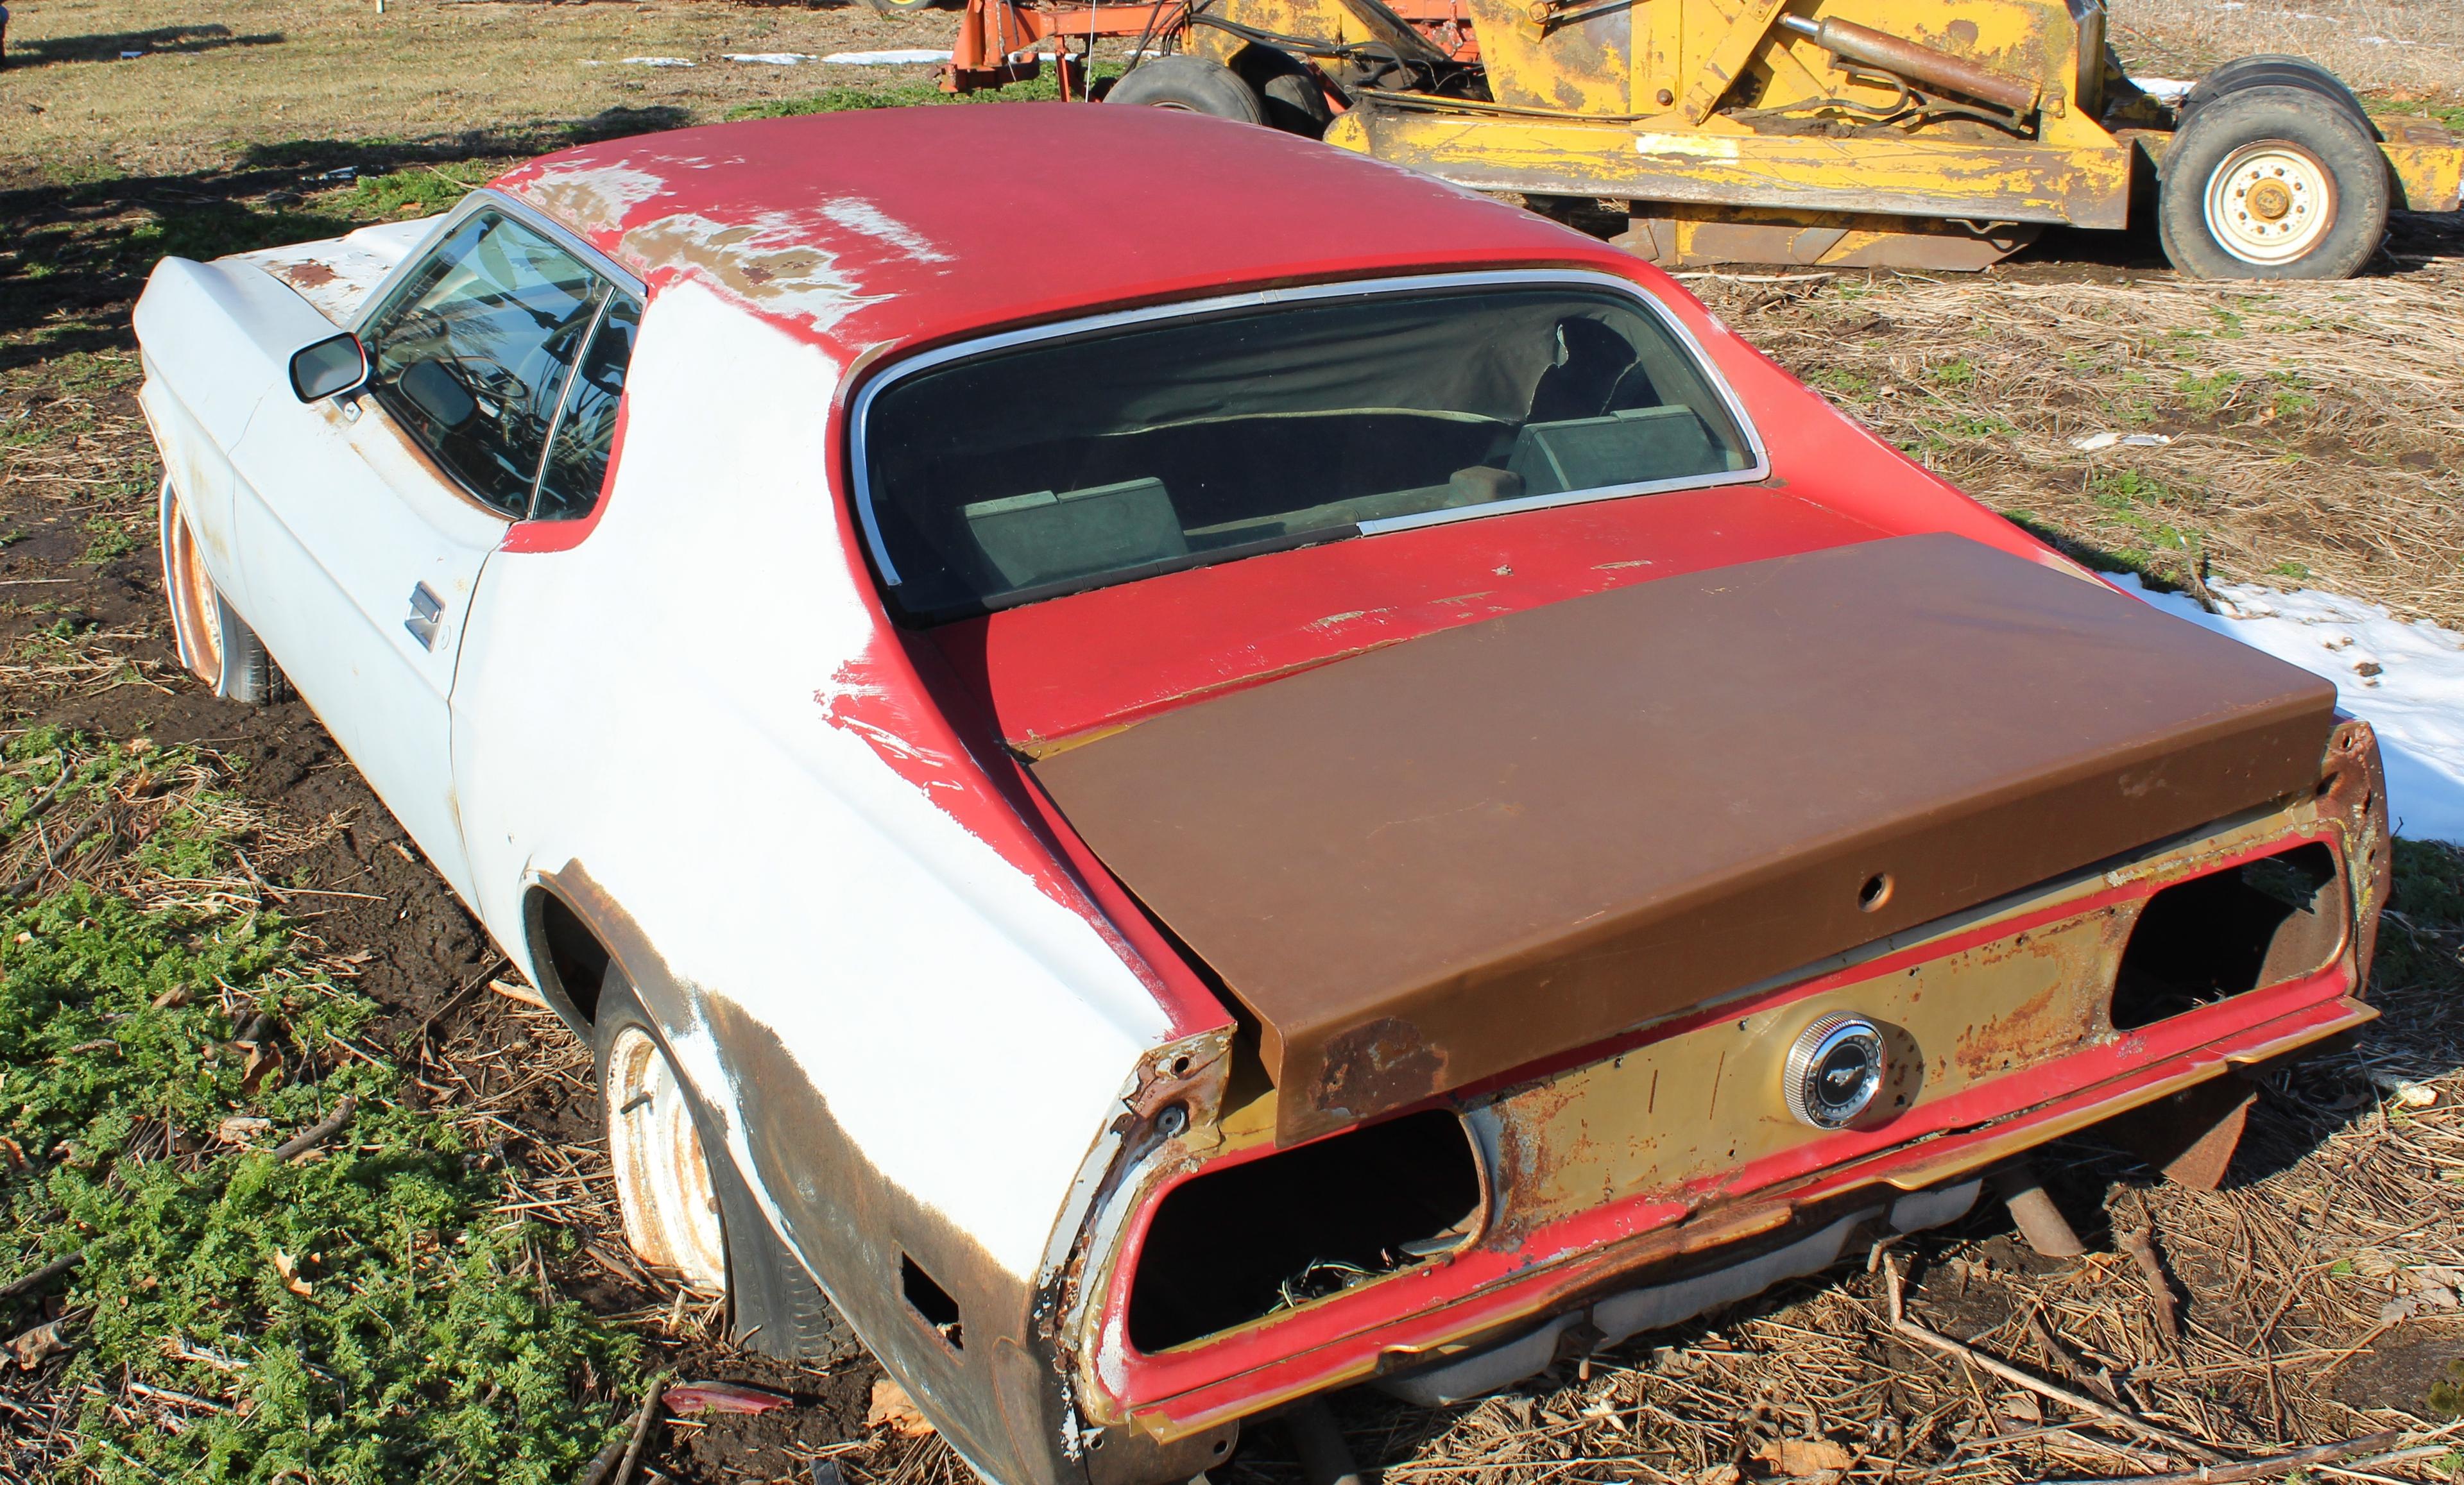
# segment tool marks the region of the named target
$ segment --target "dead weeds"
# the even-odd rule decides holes
[[[2377,277],[2320,284],[2210,284],[2153,274],[2061,283],[2004,273],[1948,281],[1911,275],[1700,275],[1690,285],[1759,346],[1901,448],[1976,497],[2100,564],[2178,580],[2204,560],[2234,579],[2359,594],[2400,614],[2464,627],[2464,402],[2455,368],[2464,362],[2464,325],[2452,311],[2464,283],[2464,260],[2441,255]]]
[[[2312,57],[2360,91],[2411,93],[2418,98],[2464,101],[2464,10],[2448,0],[2113,0],[2111,25],[2117,45],[2140,70],[2189,78],[2233,56],[2258,54],[2290,54]]]

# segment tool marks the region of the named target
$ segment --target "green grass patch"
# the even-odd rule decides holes
[[[482,162],[441,165],[419,165],[377,176],[360,178],[348,193],[330,203],[319,201],[320,210],[337,207],[355,217],[383,220],[411,215],[430,215],[449,210],[473,189],[500,173],[499,167]]]
[[[1941,387],[1965,387],[1976,382],[1977,373],[1973,363],[1964,357],[1926,366],[1922,373],[1925,379]]]
[[[2204,375],[2194,371],[2184,371],[2176,384],[2176,390],[2192,412],[2202,415],[2212,415],[2222,410],[2232,399],[2242,379],[2236,372],[2223,371]]]
[[[88,565],[100,566],[137,550],[139,544],[137,536],[121,521],[105,515],[96,515],[84,524],[90,542],[80,560]]]
[[[82,884],[0,912],[0,1206],[8,1223],[0,1278],[77,1250],[85,1261],[54,1300],[70,1352],[43,1363],[55,1392],[77,1400],[78,1443],[64,1474],[104,1481],[439,1480],[571,1481],[613,1433],[638,1382],[637,1343],[594,1321],[544,1282],[540,1258],[563,1240],[551,1229],[494,1212],[505,1190],[446,1120],[409,1106],[407,1079],[364,1037],[378,1008],[312,970],[279,919],[204,895],[165,907]],[[131,861],[156,882],[228,876],[235,802],[198,782],[194,758],[39,733],[14,740],[0,760],[0,818],[11,825],[73,759],[52,822],[187,778]],[[268,1147],[312,1125],[348,1095],[361,1110],[348,1129],[313,1157],[277,1163]],[[199,1397],[224,1410],[155,1407],[130,1384]]]
[[[1836,366],[1821,366],[1809,371],[1805,380],[1819,389],[1845,397],[1860,397],[1872,393],[1874,384],[1870,379],[1857,371]]]

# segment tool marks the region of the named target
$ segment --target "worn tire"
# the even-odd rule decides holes
[[[171,612],[177,647],[184,665],[224,700],[258,705],[275,698],[280,676],[263,644],[225,598],[205,568],[193,532],[181,507],[176,488],[166,478],[160,494],[160,525],[165,598]]]
[[[769,1224],[737,1168],[705,1101],[681,1075],[660,1031],[645,1012],[628,978],[611,957],[602,982],[592,1024],[595,1062],[613,1153],[618,1111],[612,1106],[611,1059],[630,1032],[648,1039],[685,1097],[717,1206],[729,1307],[727,1333],[736,1345],[776,1359],[837,1362],[861,1354],[861,1343]]]
[[[1107,104],[1139,104],[1202,114],[1254,125],[1266,121],[1260,94],[1231,69],[1206,58],[1178,54],[1146,60],[1121,76],[1106,96]]]
[[[2254,55],[2229,60],[2200,78],[2178,107],[2179,117],[2185,121],[2207,103],[2233,93],[2262,86],[2289,86],[2308,89],[2330,98],[2366,125],[2367,118],[2361,101],[2339,77],[2307,58],[2283,55]]]
[[[1331,110],[1319,84],[1306,64],[1283,50],[1254,44],[1233,58],[1232,69],[1260,97],[1262,120],[1270,127],[1314,140],[1321,138],[1332,120]]]
[[[2387,166],[2370,128],[2334,100],[2310,88],[2266,83],[2228,92],[2210,100],[2189,117],[2169,146],[2160,168],[2157,216],[2160,239],[2168,261],[2185,273],[2201,278],[2324,279],[2350,277],[2373,257],[2385,236],[2392,195]]]

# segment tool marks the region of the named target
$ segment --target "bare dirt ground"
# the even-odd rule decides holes
[[[715,1345],[707,1309],[630,1262],[611,1210],[586,1056],[553,1019],[489,987],[504,966],[301,705],[235,710],[203,696],[172,661],[153,550],[154,459],[133,400],[138,372],[126,310],[155,255],[207,255],[434,205],[500,164],[569,140],[678,125],[832,86],[912,86],[916,72],[730,64],[723,54],[946,45],[950,18],[743,5],[309,5],[272,0],[20,0],[0,91],[0,710],[9,728],[55,722],[108,737],[198,742],[230,760],[296,912],[391,1015],[381,1039],[580,1244],[556,1280],[654,1345],[681,1374],[755,1381],[797,1395],[796,1409],[669,1428],[650,1467],[676,1480],[798,1479],[824,1453],[862,1485],[962,1479],[946,1449],[866,1432],[870,1364],[778,1368]],[[1749,336],[1896,441],[2034,529],[2101,560],[2179,578],[2197,570],[2358,593],[2405,612],[2464,624],[2457,470],[2464,467],[2464,384],[2453,304],[2464,280],[2464,234],[2453,222],[2409,218],[2365,279],[2266,290],[2177,281],[2143,241],[2066,238],[1978,278],[1727,273],[1689,282]],[[1910,1316],[1936,1331],[2237,1457],[2386,1430],[2440,1430],[2464,1403],[2464,1026],[2457,1019],[2464,870],[2451,852],[2409,851],[2376,994],[2387,1015],[2350,1050],[2272,1080],[2225,1190],[2182,1191],[2091,1139],[2067,1147],[2051,1174],[2092,1254],[2061,1264],[2026,1253],[1996,1212],[1898,1247]],[[2137,1474],[2196,1463],[1891,1332],[1880,1269],[1824,1276],[1476,1405],[1432,1413],[1357,1392],[1336,1409],[1363,1464],[1411,1485],[1525,1485],[1574,1480],[2010,1480]],[[2115,23],[2133,64],[2180,76],[2251,50],[2316,50],[2391,107],[2447,110],[2464,101],[2464,10],[2443,0],[2228,8],[2201,0],[2119,0]],[[1294,1478],[1288,1446],[1271,1424],[1254,1430],[1228,1474],[1265,1483]],[[2371,1480],[2441,1478],[2464,1465],[2440,1444],[2431,1453],[2330,1474]],[[2098,431],[2167,433],[2169,445],[2085,453],[2072,440]],[[2159,1258],[2152,1280],[2117,1245],[2144,1232]],[[631,55],[681,56],[693,68],[627,66]]]

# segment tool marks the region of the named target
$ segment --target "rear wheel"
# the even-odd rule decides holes
[[[1274,48],[1253,44],[1233,59],[1233,71],[1260,96],[1262,120],[1270,127],[1314,139],[1320,138],[1333,118],[1324,92],[1308,66],[1289,54]]]
[[[1144,61],[1123,76],[1105,96],[1107,104],[1138,104],[1203,114],[1245,123],[1260,124],[1265,121],[1260,95],[1233,70],[1210,59],[1185,55],[1174,55]]]
[[[166,478],[160,495],[160,516],[165,592],[172,618],[176,645],[183,665],[224,699],[252,704],[271,700],[277,673],[262,643],[224,599],[204,566],[193,531],[181,508],[177,491]]]
[[[689,1288],[729,1297],[731,1340],[750,1350],[781,1359],[841,1360],[858,1353],[859,1343],[757,1206],[691,1086],[685,1082],[622,970],[610,960],[596,1004],[593,1029],[615,1182],[627,1242],[646,1263],[674,1272]]]
[[[2161,163],[2158,211],[2160,238],[2168,260],[2183,273],[2204,278],[2337,278],[2352,276],[2371,258],[2384,237],[2391,199],[2386,164],[2368,125],[2317,90],[2267,83],[2223,93],[2189,115]]]

